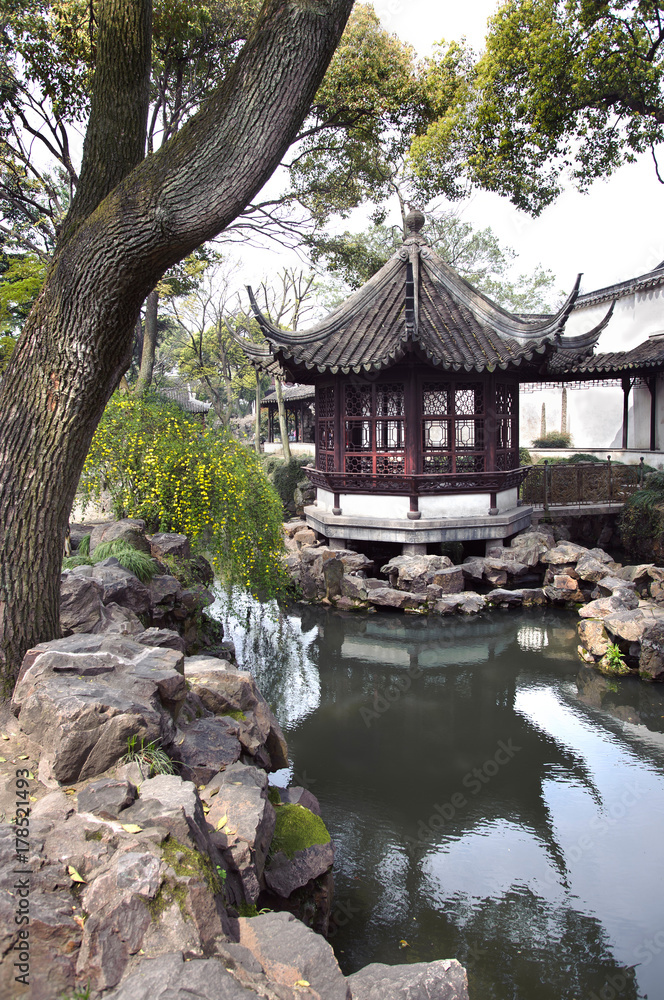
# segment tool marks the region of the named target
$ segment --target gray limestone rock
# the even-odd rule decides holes
[[[608,647],[609,641],[606,631],[602,622],[593,618],[580,621],[577,627],[582,648],[594,657],[602,657],[606,652]]]
[[[185,780],[192,781],[197,785],[208,783],[214,775],[239,759],[242,749],[239,737],[239,727],[236,721],[228,717],[198,718],[178,729],[172,750],[173,757],[181,763],[181,774]]]
[[[168,648],[176,650],[184,655],[186,651],[186,647],[184,639],[176,631],[168,629],[148,628],[133,636],[134,641],[146,646]]]
[[[621,591],[619,596],[614,595],[593,600],[579,610],[579,615],[584,618],[597,618],[602,619],[614,613],[633,609],[638,606],[638,597],[630,591]]]
[[[434,579],[436,575],[447,569],[456,570],[451,561],[447,556],[429,555],[402,555],[393,558],[381,568],[381,573],[387,575],[391,588],[414,593],[424,593],[428,584],[439,582]]]
[[[112,602],[102,606],[101,616],[97,625],[89,631],[95,633],[116,634],[130,636],[134,639],[145,630],[143,624],[135,613],[130,610]]]
[[[523,604],[523,590],[514,590],[496,589],[486,595],[486,602],[488,606],[509,607],[515,607]]]
[[[550,549],[543,554],[540,561],[546,564],[557,566],[569,564],[574,565],[584,556],[587,555],[589,550],[585,547],[569,541],[560,541],[554,548]]]
[[[89,812],[107,819],[116,819],[121,811],[133,803],[136,797],[136,788],[133,784],[126,780],[106,778],[88,785],[78,793],[78,799],[77,803],[79,812]]]
[[[280,912],[266,914],[250,919],[242,918],[238,921],[239,929],[239,943],[248,948],[263,968],[270,981],[292,988],[299,981],[304,980],[310,984],[313,994],[323,1000],[352,1000],[350,988],[342,974],[331,947],[322,936],[313,932],[289,913]]]
[[[136,576],[119,565],[106,565],[99,563],[93,567],[92,579],[99,583],[102,589],[102,603],[107,604],[112,602],[130,610],[139,615],[147,613],[150,609],[152,603],[150,591]]]
[[[656,623],[643,632],[641,639],[641,649],[639,661],[639,675],[643,680],[664,682],[664,623]]]
[[[265,882],[270,890],[283,898],[287,898],[297,889],[305,885],[311,880],[325,873],[332,865],[334,861],[334,848],[332,842],[315,845],[302,850],[295,851],[292,859],[287,857],[283,852],[279,851],[271,858],[264,871]]]
[[[172,650],[148,648],[121,636],[103,635],[76,635],[35,646],[25,656],[12,702],[13,712],[18,715],[20,728],[29,736],[38,739],[44,751],[52,756],[53,774],[59,782],[71,782],[97,776],[114,764],[127,752],[128,737],[170,744],[174,733],[173,719],[186,694],[181,655]]]
[[[82,576],[72,571],[64,571],[61,576],[60,595],[60,620],[63,634],[92,632],[99,624],[102,617],[103,604],[102,599],[103,588],[97,581]]]
[[[433,609],[436,613],[445,615],[459,612],[467,614],[473,614],[482,610],[486,605],[486,598],[472,591],[465,591],[460,593],[446,595],[436,602]]]
[[[254,991],[243,986],[229,973],[219,958],[194,958],[185,962],[182,952],[171,952],[154,958],[143,959],[137,967],[118,988],[107,994],[108,1000],[251,1000],[257,995]]]
[[[189,539],[183,534],[162,532],[148,536],[150,551],[153,557],[161,560],[165,557],[169,556],[188,559],[191,555]]]
[[[352,990],[353,1000],[468,1000],[468,985],[466,971],[456,959],[392,966],[376,963],[367,966],[346,979]]]
[[[413,609],[421,606],[426,603],[426,594],[420,594],[412,593],[387,587],[379,589],[371,590],[368,594],[368,600],[373,604],[380,607],[388,607],[402,610],[409,609]]]

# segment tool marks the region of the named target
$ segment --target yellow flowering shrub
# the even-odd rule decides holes
[[[194,549],[208,553],[219,576],[228,584],[240,584],[256,593],[274,596],[285,591],[288,579],[283,562],[282,505],[276,491],[265,475],[256,456],[226,432],[204,427],[199,419],[152,395],[139,399],[116,393],[108,404],[96,432],[80,479],[78,495],[84,504],[99,498],[103,489],[110,492],[115,517],[142,517],[152,531],[176,531],[188,535]]]

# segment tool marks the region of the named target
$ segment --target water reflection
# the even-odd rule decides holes
[[[537,610],[464,619],[431,619],[385,614],[354,616],[303,607],[272,621],[254,611],[248,630],[233,624],[239,655],[257,674],[286,729],[295,771],[307,773],[337,845],[336,885],[339,925],[333,941],[342,965],[349,972],[370,961],[396,963],[456,956],[469,967],[473,1000],[579,1000],[593,996],[664,997],[664,914],[660,900],[664,861],[658,846],[664,826],[664,702],[660,689],[630,681],[612,682],[578,664],[574,615]]]

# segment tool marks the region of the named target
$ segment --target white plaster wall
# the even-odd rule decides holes
[[[419,508],[423,518],[485,517],[490,509],[491,497],[489,493],[440,496],[419,496]],[[387,496],[356,494],[340,494],[340,505],[343,515],[348,516],[406,520],[409,509],[409,498],[405,496]],[[517,492],[516,488],[499,492],[496,499],[499,512],[514,509],[517,504]],[[318,508],[331,511],[334,498],[331,492],[317,489]]]
[[[636,346],[652,335],[664,332],[664,290],[660,287],[642,291],[621,297],[616,302],[613,315],[607,326],[600,336],[597,352],[626,351]],[[610,306],[610,300],[592,305],[575,307],[566,325],[565,335],[577,335],[587,332],[599,323],[606,314]]]

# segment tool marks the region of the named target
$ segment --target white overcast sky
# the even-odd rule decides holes
[[[609,180],[596,182],[585,196],[572,189],[567,191],[536,220],[514,208],[508,200],[489,193],[479,192],[463,208],[463,217],[477,226],[491,226],[503,244],[511,246],[518,254],[515,270],[526,273],[539,263],[556,274],[558,287],[571,288],[577,273],[583,272],[582,289],[589,290],[647,272],[664,259],[664,231],[662,224],[664,205],[664,187],[657,180],[650,155],[638,162],[624,167]],[[385,28],[412,44],[421,56],[430,54],[436,42],[465,38],[477,51],[483,47],[487,19],[498,6],[496,0],[377,0],[374,6]]]

